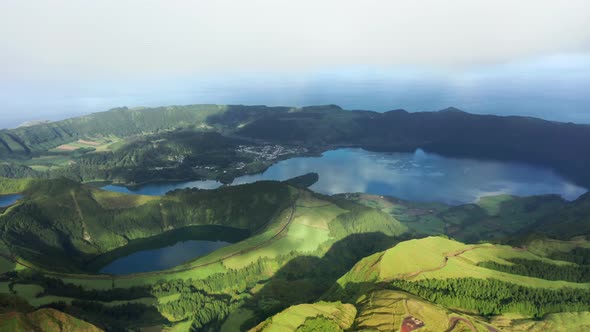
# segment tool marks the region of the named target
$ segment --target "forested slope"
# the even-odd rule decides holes
[[[112,135],[120,137],[127,137],[144,133],[148,133],[184,127],[194,127],[206,122],[207,117],[225,110],[225,106],[209,105],[192,105],[190,106],[177,106],[150,108],[129,109],[125,107],[75,118],[60,121],[13,129],[0,131],[0,155],[36,152],[44,151],[81,138],[99,136],[107,136]]]
[[[49,306],[103,328],[172,325],[217,330],[227,323],[230,330],[258,327],[262,330],[280,324],[292,314],[298,317],[293,323],[302,328],[339,328],[349,326],[354,313],[350,305],[356,308],[353,327],[375,328],[381,326],[382,312],[389,312],[389,324],[403,324],[408,313],[435,331],[454,326],[457,330],[470,324],[477,327],[496,326],[493,320],[514,312],[532,318],[561,320],[563,312],[580,311],[572,322],[581,324],[590,305],[587,260],[590,245],[582,238],[575,241],[536,240],[521,243],[527,247],[486,244],[466,244],[438,237],[400,242],[417,235],[408,232],[409,218],[417,214],[419,204],[405,203],[405,207],[391,206],[396,212],[360,205],[359,201],[371,206],[364,195],[357,199],[319,195],[304,188],[277,182],[266,182],[208,191],[184,190],[173,192],[161,198],[110,193],[67,180],[5,180],[7,188],[25,187],[25,198],[7,209],[1,217],[12,216],[26,219],[5,218],[3,233],[6,249],[46,269],[3,263],[4,274],[0,276],[0,285],[35,306]],[[91,258],[115,251],[129,239],[188,230],[191,226],[204,224],[245,228],[251,231],[252,237],[170,270],[129,276],[81,275]],[[460,223],[474,216],[484,221],[496,215],[504,218],[536,216],[579,203],[541,196],[536,198],[495,197],[470,205],[440,211],[440,216]],[[455,312],[456,308],[485,315],[485,319]],[[549,210],[539,209],[536,202],[552,202]],[[299,306],[324,300],[321,305]],[[285,315],[269,318],[285,309]],[[436,203],[421,210],[436,209]],[[52,266],[44,265],[44,260],[52,260]],[[532,224],[518,220],[519,226]]]
[[[30,218],[20,223],[14,217],[3,219],[7,224],[3,239],[9,244],[7,248],[18,256],[17,263],[7,258],[0,258],[4,273],[0,277],[0,286],[36,307],[48,306],[107,329],[172,324],[198,329],[211,327],[214,331],[237,309],[247,310],[248,327],[253,327],[271,315],[289,306],[317,300],[338,278],[362,257],[386,248],[401,239],[407,228],[388,214],[345,200],[316,194],[304,188],[277,182],[266,182],[207,191],[184,190],[171,193],[162,198],[107,193],[63,179],[59,180],[37,180],[25,193],[25,198],[8,208],[4,215]],[[168,270],[121,276],[94,275],[84,270],[88,258],[95,257],[99,249],[114,248],[125,239],[122,234],[130,238],[163,232],[166,222],[184,233],[188,226],[202,223],[243,227],[254,230],[248,238]],[[48,211],[49,204],[59,209]],[[217,233],[227,233],[227,228]]]
[[[127,195],[104,191],[65,179],[35,181],[26,187],[23,199],[0,215],[0,222],[3,226],[0,235],[8,251],[26,260],[52,269],[76,271],[83,268],[87,262],[99,255],[123,246],[136,239],[151,237],[171,231],[193,226],[214,225],[236,228],[251,233],[259,230],[277,214],[291,204],[292,195],[288,185],[277,182],[260,182],[253,184],[221,188],[213,191],[179,190],[162,197]],[[14,181],[4,180],[9,183]]]

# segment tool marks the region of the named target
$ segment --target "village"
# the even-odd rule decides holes
[[[256,162],[262,162],[266,164],[297,155],[300,155],[308,152],[308,149],[303,147],[287,147],[277,144],[273,145],[239,145],[235,150],[238,154],[242,154],[247,161],[240,161],[232,165],[235,170],[243,170],[249,163]],[[214,165],[198,165],[193,167],[196,169],[201,169],[211,171],[219,171],[220,166]]]
[[[265,145],[261,146],[257,145],[239,145],[235,152],[247,154],[254,155],[254,161],[274,161],[282,158],[286,156],[290,156],[294,155],[301,154],[308,152],[307,148],[303,147],[287,147],[280,145]]]

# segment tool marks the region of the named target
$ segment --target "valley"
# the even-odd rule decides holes
[[[423,126],[442,117],[476,123],[484,119],[489,126],[518,126],[513,135],[531,125],[529,140],[539,133],[550,135],[562,125],[527,119],[474,116],[453,110],[425,114],[350,112],[334,107],[288,108],[200,105],[149,109],[120,109],[56,123],[45,123],[4,132],[0,184],[3,206],[0,211],[0,328],[25,331],[49,320],[86,330],[243,331],[535,331],[549,326],[555,330],[583,330],[587,325],[590,308],[590,239],[590,202],[583,174],[551,160],[536,163],[537,154],[518,155],[519,151],[493,150],[472,151],[456,142],[457,136],[376,127],[384,146],[365,127],[377,117],[393,126],[413,126],[418,116]],[[585,136],[586,126],[571,129]],[[536,153],[552,147],[540,145]]]

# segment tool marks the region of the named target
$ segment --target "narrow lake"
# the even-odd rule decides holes
[[[551,170],[541,167],[519,163],[444,157],[419,150],[413,153],[383,153],[371,152],[360,149],[340,149],[326,152],[320,157],[302,157],[285,160],[274,165],[261,174],[243,176],[235,179],[232,185],[254,182],[260,180],[284,180],[311,172],[318,172],[320,180],[310,188],[323,194],[331,194],[351,192],[361,192],[382,195],[394,196],[402,199],[418,201],[433,201],[451,204],[471,203],[483,196],[502,194],[509,194],[521,196],[544,194],[558,194],[569,200],[577,198],[587,190],[571,182]],[[171,190],[192,187],[204,189],[211,189],[221,186],[219,182],[209,180],[177,183],[165,183],[151,184],[131,189],[120,186],[110,185],[102,188],[120,192],[149,195],[162,195]]]
[[[100,273],[105,273],[117,275],[122,275],[135,273],[156,271],[168,269],[179,265],[188,261],[207,254],[217,249],[227,246],[232,243],[221,241],[190,240],[179,242],[173,245],[156,249],[139,251],[118,259],[112,262],[100,270]]]
[[[18,194],[14,194],[16,195],[0,195],[0,208],[9,206],[15,203],[18,199],[22,198],[22,195]]]

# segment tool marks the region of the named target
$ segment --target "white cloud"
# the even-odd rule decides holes
[[[547,1],[539,0],[450,1],[430,0],[386,1],[369,0],[357,1],[317,0],[191,1],[109,0],[91,1],[1,0],[0,5],[0,76],[23,78],[88,78],[129,77],[145,75],[162,75],[208,71],[311,69],[328,66],[369,65],[465,65],[497,62],[544,54],[588,51],[590,47],[590,6],[587,0]]]

